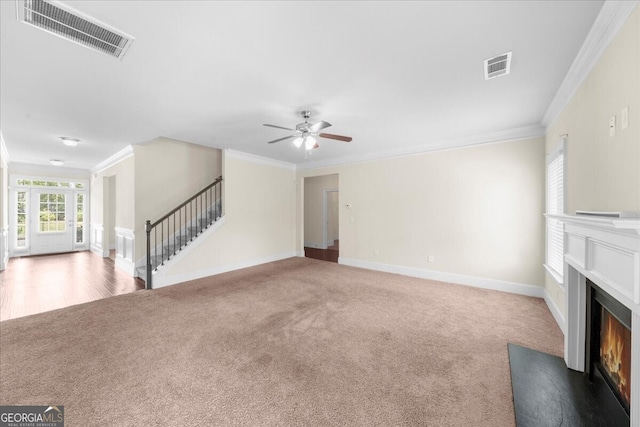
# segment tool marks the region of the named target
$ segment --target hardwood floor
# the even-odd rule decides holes
[[[305,247],[305,257],[328,261],[337,263],[339,255],[339,241],[336,240],[333,245],[324,250],[315,248]]]
[[[10,258],[6,270],[0,272],[0,321],[11,319],[131,292],[144,288],[144,282],[116,268],[114,261],[109,258],[103,258],[89,251],[41,256]]]

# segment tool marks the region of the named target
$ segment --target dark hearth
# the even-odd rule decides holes
[[[562,358],[512,344],[508,345],[516,423],[517,427],[561,426],[610,427],[629,427],[629,417],[598,372],[594,373],[593,382],[586,374],[568,369]]]

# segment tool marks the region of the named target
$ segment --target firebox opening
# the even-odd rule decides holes
[[[594,372],[597,370],[628,415],[630,414],[631,366],[631,311],[592,282],[588,280],[589,297],[588,314],[587,349],[588,360],[587,367],[590,379],[593,379]]]

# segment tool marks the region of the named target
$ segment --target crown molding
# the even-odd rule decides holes
[[[6,168],[7,167],[10,160],[3,136],[1,130],[0,132],[0,149],[1,165]]]
[[[77,178],[88,179],[90,176],[90,171],[87,169],[74,168],[62,166],[54,166],[47,164],[26,163],[18,162],[11,162],[8,167],[9,171],[12,175],[17,175],[41,177],[58,177]]]
[[[296,171],[296,165],[292,163],[287,162],[244,152],[231,149],[224,149],[224,152],[227,157],[246,161],[254,163],[259,164],[282,168]]]
[[[433,144],[423,145],[398,149],[379,151],[370,153],[363,156],[356,156],[306,163],[297,165],[297,170],[305,170],[346,165],[372,161],[388,159],[408,156],[443,150],[456,149],[482,144],[506,142],[541,137],[545,136],[545,128],[539,125],[524,127],[493,132],[461,138],[439,141]]]
[[[134,150],[132,145],[129,145],[124,148],[116,153],[105,160],[101,162],[91,169],[91,172],[95,174],[103,171],[108,168],[125,159],[129,157],[134,155]]]
[[[638,4],[639,0],[607,0],[603,5],[583,44],[552,101],[542,119],[542,124],[546,129],[566,107],[578,89],[600,58]]]

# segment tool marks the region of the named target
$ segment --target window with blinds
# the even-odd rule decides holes
[[[564,138],[559,142],[559,146],[547,157],[546,178],[546,209],[547,213],[546,222],[546,267],[561,283],[563,275],[563,256],[564,252],[563,225],[561,221],[552,215],[564,214]]]

